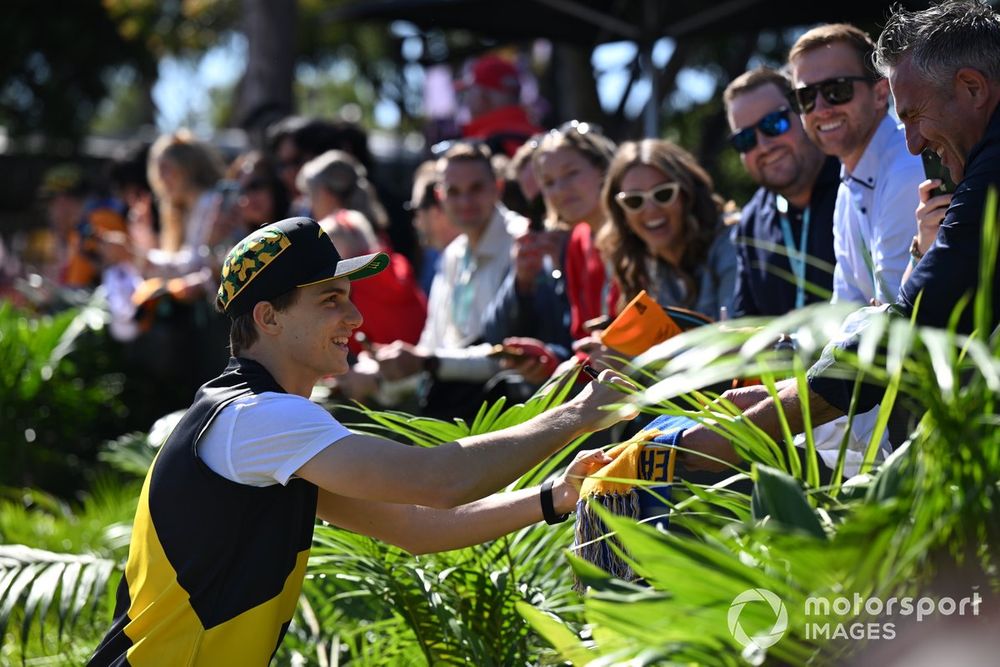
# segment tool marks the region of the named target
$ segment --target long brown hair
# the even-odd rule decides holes
[[[147,176],[151,187],[159,202],[161,218],[160,247],[164,250],[174,252],[180,249],[184,242],[185,222],[191,212],[198,197],[202,192],[212,189],[223,176],[225,169],[222,159],[208,144],[198,141],[190,131],[182,129],[173,133],[161,135],[151,147],[147,162]],[[190,196],[182,199],[168,197],[161,175],[159,163],[161,159],[170,161],[182,174]]]
[[[722,199],[714,193],[713,180],[689,152],[668,140],[646,139],[639,142],[627,142],[620,145],[608,169],[602,193],[602,201],[609,224],[604,225],[596,240],[597,246],[610,265],[621,292],[620,308],[650,284],[645,260],[651,254],[642,239],[629,227],[624,211],[616,200],[626,172],[633,167],[643,165],[656,169],[681,187],[680,195],[683,206],[683,251],[679,266],[674,267],[686,288],[686,306],[693,306],[698,297],[697,284],[693,276],[696,269],[706,261],[709,250],[721,226]]]

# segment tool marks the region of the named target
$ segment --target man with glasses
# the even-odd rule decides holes
[[[915,211],[919,202],[918,185],[925,179],[921,160],[907,153],[903,131],[888,113],[889,84],[872,70],[871,60],[874,46],[868,35],[850,24],[827,24],[808,31],[796,41],[789,53],[794,99],[809,138],[825,153],[842,161],[841,181],[834,213],[834,243],[836,262],[833,285],[833,300],[867,303],[872,299],[891,303],[898,292],[909,258],[910,243],[916,230]]]
[[[828,300],[832,284],[832,272],[835,261],[833,247],[833,215],[839,181],[839,162],[833,157],[827,158],[806,136],[798,116],[790,107],[791,84],[784,75],[772,69],[760,67],[741,74],[727,86],[723,98],[731,131],[730,143],[737,150],[748,173],[760,187],[743,209],[736,233],[739,268],[734,297],[733,315],[781,315],[812,302]]]

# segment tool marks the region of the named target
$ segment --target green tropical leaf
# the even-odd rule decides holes
[[[875,476],[874,482],[868,488],[866,500],[870,502],[881,503],[897,498],[908,479],[912,478],[913,466],[911,447],[912,441],[908,441],[890,455],[882,465]]]
[[[105,601],[105,592],[109,576],[116,566],[115,561],[91,556],[55,553],[20,545],[0,545],[0,642],[5,635],[7,625],[15,609],[23,615],[20,636],[22,644],[26,644],[32,628],[37,625],[41,636],[53,601],[59,597],[57,626],[61,641],[63,628],[72,629],[80,613],[86,609],[95,609]]]
[[[996,259],[1000,253],[1000,231],[997,227],[998,215],[998,193],[995,185],[988,188],[985,205],[981,236],[980,262],[978,287],[974,304],[974,316],[976,329],[983,338],[992,333],[997,314],[993,312],[993,293],[994,277],[997,270]]]
[[[555,616],[544,612],[524,602],[519,602],[515,605],[518,611],[544,639],[557,649],[560,655],[574,664],[579,665],[587,664],[594,656],[574,633],[570,631],[562,620]]]
[[[754,470],[755,483],[752,498],[752,511],[754,520],[759,521],[771,520],[791,529],[798,529],[819,538],[825,538],[826,535],[812,507],[795,479],[783,472],[763,465],[755,465]]]

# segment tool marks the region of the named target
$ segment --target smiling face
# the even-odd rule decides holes
[[[347,343],[353,331],[362,324],[363,319],[357,308],[350,300],[350,281],[344,277],[299,288],[300,294],[295,303],[282,311],[274,311],[275,322],[280,325],[282,352],[292,377],[301,380],[304,386],[311,387],[313,382],[326,375],[338,375],[346,373],[349,368]]]
[[[927,150],[937,152],[955,184],[963,180],[966,158],[983,130],[982,121],[969,104],[957,74],[953,85],[942,88],[926,80],[913,65],[910,57],[905,57],[889,72],[889,82],[896,104],[898,114],[904,125],[908,150],[915,155]]]
[[[741,154],[741,159],[751,177],[756,183],[792,199],[799,193],[810,193],[815,172],[823,160],[823,154],[808,138],[797,115],[789,113],[790,126],[787,132],[775,137],[768,136],[756,129],[757,145],[749,151]],[[734,97],[729,105],[728,114],[730,129],[734,132],[756,125],[767,114],[789,107],[789,102],[778,87],[772,83],[765,84]]]
[[[657,203],[652,196],[645,197],[642,206],[636,211],[622,206],[629,229],[641,239],[650,253],[675,263],[683,253],[684,200],[686,196],[682,191],[669,203],[665,205]],[[666,174],[654,167],[642,164],[631,166],[621,178],[620,192],[647,192],[665,184],[674,182]]]
[[[826,154],[836,156],[851,170],[856,165],[886,112],[888,99],[888,85],[883,79],[873,83],[862,81],[853,81],[853,99],[845,104],[835,105],[828,103],[821,93],[817,95],[815,109],[801,116],[808,137]],[[835,42],[800,53],[791,63],[794,89],[842,77],[868,77],[857,51],[845,42]]]
[[[537,159],[537,177],[544,197],[554,208],[559,218],[566,223],[573,224],[584,220],[596,222],[603,218],[600,202],[600,195],[604,174],[577,150],[566,146],[541,155]]]

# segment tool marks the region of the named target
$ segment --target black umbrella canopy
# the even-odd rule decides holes
[[[330,15],[332,20],[345,22],[368,21],[375,22],[408,21],[423,29],[465,29],[485,37],[510,41],[544,38],[554,41],[594,45],[617,40],[643,41],[663,37],[680,37],[693,34],[716,35],[842,21],[864,24],[881,23],[888,14],[890,3],[859,0],[840,0],[836,3],[782,2],[759,0],[732,0],[710,3],[702,0],[522,0],[360,0],[337,8]],[[927,7],[929,2],[902,2],[910,8]]]

